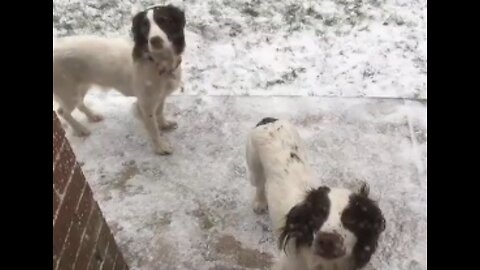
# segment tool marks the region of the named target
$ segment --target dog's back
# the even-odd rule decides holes
[[[266,177],[270,176],[274,177],[278,172],[287,170],[291,173],[297,173],[298,170],[304,171],[308,164],[303,142],[294,126],[289,121],[270,118],[265,118],[257,124],[257,125],[250,133],[247,145],[247,161],[252,161],[259,162],[261,165]]]
[[[296,129],[292,124],[285,120],[267,119],[261,120],[251,132],[248,139],[246,152],[247,158],[247,164],[251,173],[263,176],[261,181],[265,183],[266,196],[268,201],[269,213],[276,228],[283,226],[283,219],[294,204],[304,199],[305,191],[313,185],[311,169],[308,163],[303,143]],[[256,187],[258,179],[253,179],[252,184]]]
[[[130,95],[131,87],[131,78],[132,62],[131,53],[133,45],[128,40],[119,38],[109,38],[90,36],[74,36],[70,37],[56,39],[54,45],[54,56],[53,60],[54,68],[54,94],[62,98],[67,98],[75,92],[80,90],[85,92],[92,85],[97,85],[110,88],[114,88],[127,95]]]

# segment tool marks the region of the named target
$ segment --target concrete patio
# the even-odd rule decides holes
[[[143,126],[133,115],[133,99],[123,97],[115,92],[106,93],[94,92],[87,101],[107,118],[102,123],[88,125],[94,132],[86,139],[69,136],[71,141],[103,211],[132,269],[267,269],[277,255],[268,217],[255,215],[251,209],[252,189],[247,180],[244,153],[246,134],[263,116],[271,116],[291,119],[298,127],[309,148],[310,161],[321,184],[355,188],[361,179],[370,183],[372,196],[379,201],[387,219],[387,229],[381,241],[379,250],[368,269],[426,269],[426,178],[425,165],[426,151],[425,106],[424,102],[395,99],[376,99],[300,97],[177,96],[172,98],[167,109],[179,123],[179,128],[167,135],[176,150],[172,156],[161,157],[154,154]]]

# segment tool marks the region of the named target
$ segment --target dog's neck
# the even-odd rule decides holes
[[[155,61],[151,54],[149,53],[145,53],[143,57],[143,60],[151,62],[155,62]]]
[[[159,69],[158,74],[159,76],[166,75],[171,74],[169,75],[174,75],[174,72],[180,67],[182,60],[181,56],[179,55],[174,56],[179,59],[176,64],[173,68],[169,70]],[[159,64],[152,55],[152,54],[148,52],[144,52],[142,55],[141,60],[147,62],[153,63],[154,65],[158,67],[160,65]]]

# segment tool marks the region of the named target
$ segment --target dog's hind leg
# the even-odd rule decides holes
[[[99,122],[103,120],[104,119],[103,116],[94,112],[84,104],[84,103],[83,99],[79,104],[77,108],[78,108],[78,110],[85,114],[89,121],[92,122]]]
[[[263,184],[256,187],[256,192],[253,210],[255,213],[260,214],[266,213],[266,212],[268,209],[268,205],[265,193],[265,185]]]
[[[264,175],[263,168],[255,148],[251,143],[251,141],[247,141],[247,148],[246,152],[247,158],[247,165],[251,184],[254,186],[256,191],[253,206],[253,211],[258,214],[261,214],[266,212],[268,208],[268,205],[265,193],[265,182],[266,180]]]

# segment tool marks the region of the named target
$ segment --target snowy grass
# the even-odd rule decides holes
[[[79,34],[129,35],[131,14],[142,5],[146,6],[156,3],[174,3],[185,9],[187,21],[186,32],[187,48],[184,61],[185,75],[185,94],[232,95],[285,95],[318,96],[426,98],[426,2],[421,0],[362,0],[282,1],[272,0],[234,1],[230,0],[214,1],[145,1],[55,0],[53,12],[56,36]]]

